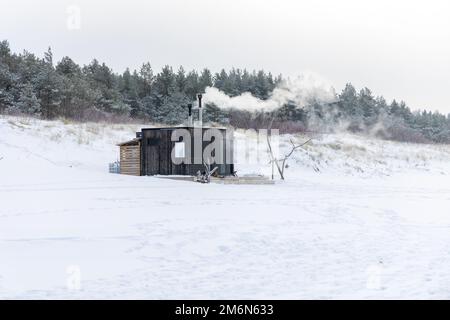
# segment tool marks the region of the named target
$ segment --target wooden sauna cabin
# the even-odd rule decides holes
[[[225,128],[214,128],[219,137],[208,136],[210,127],[188,127],[148,128],[144,128],[139,132],[136,133],[136,138],[126,142],[118,144],[120,151],[120,173],[131,175],[186,175],[195,176],[197,172],[205,170],[205,163],[208,163],[211,169],[218,166],[218,175],[225,176],[233,175],[234,171],[233,156],[233,135]],[[209,162],[209,160],[203,158],[203,153],[211,142],[215,140],[217,148],[213,152],[223,154],[221,163]],[[182,130],[190,135],[187,141],[182,136],[175,141],[172,138],[173,131]],[[178,158],[178,163],[172,162],[172,152],[179,153]],[[195,158],[196,148],[200,149],[200,159]]]
[[[192,113],[192,104],[188,104],[186,109],[188,113],[187,125],[162,128],[144,128],[137,132],[135,138],[129,141],[118,144],[120,148],[120,173],[131,175],[187,175],[194,176],[205,170],[205,166],[209,166],[210,171],[217,166],[217,173],[222,176],[234,175],[233,148],[233,131],[227,128],[203,127],[202,112],[202,94],[197,94],[198,121],[194,124]]]

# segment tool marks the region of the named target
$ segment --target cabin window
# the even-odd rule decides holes
[[[183,142],[175,142],[175,151],[174,149],[175,157],[178,158],[184,158],[185,156],[185,143]]]
[[[147,141],[147,145],[150,146],[157,146],[159,143],[159,139],[155,138],[148,138]]]

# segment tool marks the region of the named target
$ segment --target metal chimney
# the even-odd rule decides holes
[[[187,105],[188,109],[188,126],[191,127],[193,126],[192,109],[192,104],[189,104]]]
[[[199,126],[201,127],[203,126],[202,115],[202,94],[198,94],[197,96],[198,100],[199,116]]]

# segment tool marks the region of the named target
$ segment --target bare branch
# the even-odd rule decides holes
[[[313,139],[311,137],[310,139],[303,143],[298,145],[294,145],[296,144],[291,140],[293,139],[290,139],[290,144],[291,142],[292,147],[291,151],[286,155],[285,155],[284,159],[286,159],[290,157],[293,153],[296,150],[302,147],[308,143]]]
[[[269,134],[267,134],[267,141],[272,165],[275,164],[282,180],[284,180],[284,177],[282,168],[280,168],[279,161],[279,160],[275,158],[271,144]],[[270,125],[271,127],[272,123],[272,121]],[[273,180],[273,176],[272,174],[272,178]]]
[[[276,159],[273,153],[273,151],[270,140],[269,134],[267,134],[267,141],[269,152],[270,158],[270,162],[272,165],[272,179],[274,178],[273,173],[273,165],[276,165],[278,171],[282,180],[284,180],[284,171],[286,162],[290,156],[294,153],[294,151],[302,147],[308,143],[313,139],[311,138],[309,139],[303,143],[297,146],[291,138],[290,142],[292,146],[291,151],[281,159]],[[270,122],[269,123],[267,132],[271,131],[276,115],[276,112],[272,117]],[[282,165],[280,167],[280,163],[281,161]]]
[[[273,150],[270,141],[269,135],[267,135],[267,140],[269,151],[270,156],[271,158],[270,162],[273,164],[271,165],[275,164],[282,180],[284,180],[284,170],[286,166],[286,162],[292,155],[296,150],[302,147],[308,143],[313,139],[311,138],[304,142],[300,144],[296,145],[292,139],[290,139],[290,143],[292,146],[290,152],[286,154],[283,158],[277,160],[273,154]],[[273,176],[272,174],[272,178],[273,180]],[[281,161],[281,166],[280,164]]]

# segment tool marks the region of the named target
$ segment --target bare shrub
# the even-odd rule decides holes
[[[414,129],[407,127],[402,124],[398,123],[396,124],[390,125],[383,131],[379,131],[375,134],[379,137],[387,140],[391,140],[403,142],[420,143],[430,143],[430,141],[423,136],[420,132]]]
[[[282,121],[280,122],[275,122],[273,126],[274,128],[278,128],[280,133],[282,134],[286,134],[303,133],[307,132],[307,127],[303,122],[297,121]]]

